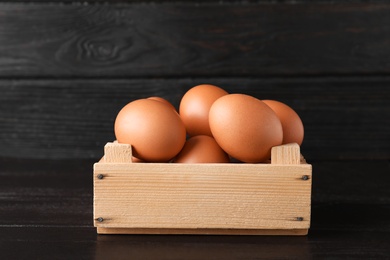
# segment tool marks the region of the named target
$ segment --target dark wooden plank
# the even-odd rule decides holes
[[[59,227],[64,226],[71,227],[75,226],[80,227],[88,227],[93,225],[92,209],[93,205],[92,177],[93,161],[89,160],[63,160],[59,161],[43,160],[36,160],[0,159],[0,226],[8,226],[12,227],[25,226],[46,226]]]
[[[334,258],[384,259],[388,257],[389,251],[387,242],[390,238],[390,234],[386,232],[348,232],[326,231],[315,231],[307,237],[228,236],[96,236],[92,228],[0,228],[2,235],[0,239],[0,256],[4,259],[127,259],[245,259],[293,259]]]
[[[0,227],[1,236],[0,241],[0,255],[1,259],[16,259],[20,260],[35,259],[49,260],[50,259],[95,259],[96,245],[96,235],[92,228],[67,228],[53,227],[49,228],[45,227],[18,227],[8,228]]]
[[[192,86],[205,82],[219,85],[231,93],[245,93],[263,99],[275,99],[287,103],[296,110],[303,120],[306,132],[301,152],[310,160],[341,159],[388,159],[390,155],[390,123],[388,119],[390,114],[390,77],[365,77],[332,78],[324,77],[322,78],[270,78],[266,79],[256,78],[207,78],[111,80],[71,80],[67,81],[57,80],[0,80],[0,144],[1,142],[0,155],[7,157],[42,158],[90,158],[97,159],[103,155],[103,147],[106,142],[114,140],[113,125],[117,112],[126,104],[134,99],[157,95],[168,99],[177,107],[183,94]]]
[[[163,257],[169,258],[180,259],[184,258],[189,259],[211,258],[218,259],[312,259],[317,257],[338,259],[343,258],[354,258],[358,257],[365,258],[382,258],[388,256],[390,251],[387,246],[386,240],[390,239],[390,234],[386,232],[379,233],[373,232],[344,232],[314,231],[306,237],[241,236],[234,237],[230,236],[199,237],[195,236],[169,237],[158,238],[158,237],[145,238],[134,238],[130,236],[125,236],[121,237],[115,236],[99,236],[97,251],[102,258],[101,259],[109,258],[110,252],[114,251],[121,255],[127,255],[137,251],[140,255],[134,258],[143,258],[147,256],[159,255],[159,258]],[[131,244],[138,248],[140,239],[144,241],[141,249],[129,248],[128,245]]]
[[[0,77],[105,77],[182,76],[228,76],[349,74],[388,74],[390,70],[388,59],[390,34],[390,4],[359,3],[327,4],[259,4],[216,3],[200,4],[196,2],[176,3],[143,3],[108,5],[64,5],[45,3],[26,5],[22,3],[0,3]]]
[[[360,204],[381,204],[390,205],[390,189],[387,187],[390,182],[390,161],[376,161],[360,160],[358,161],[318,161],[312,162],[313,170],[312,197],[313,204],[324,203],[336,203],[357,205]],[[372,214],[372,212],[368,211],[364,213],[362,208],[362,214]],[[344,213],[339,216],[342,217],[353,213]],[[341,206],[337,211],[343,210]],[[383,219],[390,219],[390,215],[389,218],[384,217]],[[342,224],[348,226],[347,222]],[[349,216],[352,220],[355,217]],[[376,226],[376,223],[371,224]]]
[[[0,258],[5,259],[40,259],[44,260],[59,259],[92,259],[103,260],[110,259],[114,260],[119,259],[347,259],[387,259],[390,253],[388,242],[390,238],[390,232],[363,232],[314,231],[307,237],[250,236],[129,236],[101,235],[97,237],[92,228],[0,228],[1,235],[0,242]]]

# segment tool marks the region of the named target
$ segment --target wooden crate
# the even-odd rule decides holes
[[[94,224],[99,234],[206,234],[269,235],[307,235],[310,224],[312,168],[301,155],[298,144],[291,144],[273,147],[270,163],[253,164],[243,163],[219,164],[135,163],[131,163],[132,154],[130,145],[114,143],[106,143],[104,157],[94,165]]]

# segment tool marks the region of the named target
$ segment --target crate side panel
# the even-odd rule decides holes
[[[310,224],[310,210],[311,178],[302,181],[302,175],[311,175],[311,165],[305,165],[284,166],[280,165],[220,165],[140,164],[108,164],[100,163],[95,165],[94,188],[94,210],[95,226],[106,228],[197,228],[268,229],[307,229]],[[102,222],[95,221],[98,217],[103,218]],[[103,174],[104,178],[98,179],[98,174]]]

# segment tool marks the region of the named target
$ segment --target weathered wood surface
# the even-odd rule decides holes
[[[390,180],[388,161],[352,161],[314,162],[312,225],[307,237],[254,236],[146,236],[138,235],[134,236],[96,235],[96,230],[93,226],[92,160],[23,160],[0,158],[0,259],[125,259],[130,257],[137,259],[203,259],[207,258],[230,259],[244,258],[251,259],[261,256],[267,259],[293,258],[302,259],[325,258],[337,258],[386,259],[390,253],[388,242],[390,238],[390,191],[387,186]]]
[[[383,1],[379,4],[370,2],[332,4],[328,4],[288,3],[270,4],[265,1],[246,3],[229,1],[222,4],[215,1],[211,3],[161,1],[157,3],[125,3],[112,5],[92,4],[79,4],[65,5],[44,2],[28,5],[21,3],[0,3],[0,128],[1,156],[33,158],[99,158],[102,154],[102,147],[108,141],[114,140],[112,124],[116,114],[123,105],[136,98],[160,95],[171,101],[177,107],[182,94],[193,85],[206,82],[220,85],[230,91],[250,94],[259,98],[278,99],[292,106],[302,117],[306,130],[302,153],[309,159],[388,159],[390,150],[389,101],[389,78],[390,66],[387,55],[390,51],[389,39],[390,5]]]
[[[214,76],[256,76],[283,75],[386,74],[390,72],[390,64],[388,60],[390,33],[390,4],[356,3],[330,4],[255,4],[225,3],[170,2],[162,4],[141,3],[110,5],[83,4],[65,5],[42,3],[28,5],[21,3],[0,3],[0,77],[109,77]]]
[[[160,96],[170,100],[177,108],[181,97],[190,87],[204,82],[216,84],[233,93],[246,93],[262,99],[277,99],[289,105],[302,117],[305,128],[305,137],[301,151],[307,160],[320,159],[388,159],[390,155],[390,123],[388,119],[390,114],[390,77],[335,77],[303,78],[288,77],[284,78],[204,78],[109,80],[0,80],[0,155],[9,157],[60,158],[102,158],[105,143],[114,140],[113,125],[116,115],[123,106],[134,99],[152,96]]]

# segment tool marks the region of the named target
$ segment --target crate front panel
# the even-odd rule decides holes
[[[230,164],[199,164],[195,165],[177,164],[119,163],[100,163],[95,164],[94,171],[94,212],[95,226],[105,228],[184,228],[189,229],[212,228],[248,229],[308,229],[310,224],[311,165]],[[303,180],[302,175],[309,175],[309,180]],[[99,174],[103,175],[102,179],[97,178]]]

